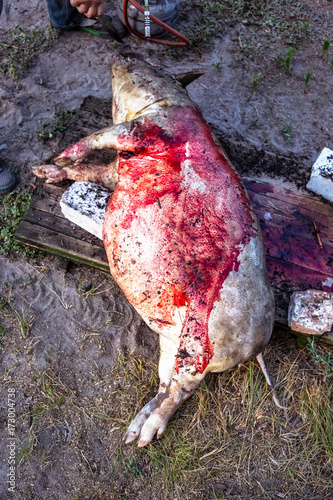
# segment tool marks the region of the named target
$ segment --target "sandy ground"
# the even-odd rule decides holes
[[[296,51],[292,61],[292,72],[279,71],[276,67],[276,58],[280,52],[285,56],[288,49],[277,40],[269,47],[262,49],[254,41],[248,56],[243,46],[246,36],[251,44],[252,29],[244,23],[226,30],[226,26],[221,26],[221,36],[214,37],[203,55],[193,52],[182,54],[180,58],[174,58],[159,45],[149,44],[127,36],[126,41],[135,51],[176,74],[195,69],[201,70],[206,74],[188,87],[190,95],[200,108],[205,118],[214,128],[231,151],[234,161],[241,170],[258,169],[258,157],[260,152],[260,173],[279,175],[304,187],[314,161],[323,147],[333,147],[333,120],[331,110],[333,73],[330,65],[322,56],[322,40],[332,27],[332,9],[329,2],[322,1],[318,7],[318,24],[322,33],[315,33],[314,38],[317,43],[306,42]],[[0,152],[0,159],[21,166],[27,172],[31,164],[42,162],[57,151],[57,143],[42,144],[36,140],[36,132],[40,127],[40,123],[61,108],[73,110],[79,107],[87,95],[111,99],[111,85],[109,73],[109,56],[114,50],[112,41],[81,33],[68,32],[63,34],[53,45],[52,50],[40,55],[29,70],[24,72],[24,77],[13,83],[10,79],[2,79],[0,136],[2,143],[7,143],[7,149]],[[5,0],[3,13],[0,20],[0,29],[6,32],[17,24],[23,29],[45,29],[48,25],[48,17],[43,3],[36,0],[25,0],[17,6]],[[289,145],[280,130],[289,125],[295,133]],[[255,151],[256,160],[244,162],[244,146],[250,152]],[[299,164],[298,173],[287,169],[292,159]],[[304,89],[304,77],[309,71],[313,72],[309,85]],[[259,82],[252,96],[253,82],[257,77]],[[112,12],[113,2],[108,9]]]
[[[72,398],[78,406],[92,408],[98,403],[112,408],[112,391],[116,391],[111,370],[115,367],[120,353],[141,356],[157,361],[157,337],[142,323],[109,275],[74,265],[66,269],[56,257],[29,259],[0,257],[0,292],[10,305],[2,321],[7,333],[2,342],[4,346],[1,352],[1,423],[6,424],[8,388],[15,389],[17,422],[16,427],[17,448],[22,450],[31,440],[31,408],[35,409],[47,392],[41,381],[42,374],[53,380],[60,378],[67,388],[57,392]],[[206,73],[188,87],[189,93],[219,137],[241,174],[273,178],[286,185],[304,189],[314,161],[323,147],[333,148],[332,86],[333,69],[322,56],[322,40],[333,25],[333,5],[322,0],[318,5],[318,40],[306,41],[294,56],[292,73],[278,71],[272,54],[289,50],[281,41],[272,39],[271,46],[262,50],[253,42],[253,52],[246,52],[245,40],[250,45],[252,29],[245,22],[231,27],[221,27],[221,32],[203,52],[190,51],[177,57],[160,47],[129,37],[125,38],[134,50],[176,74],[198,69]],[[35,180],[30,171],[31,166],[47,161],[58,153],[61,136],[46,142],[38,140],[36,132],[55,112],[63,108],[72,111],[79,108],[87,96],[111,100],[109,65],[110,54],[116,50],[112,41],[77,32],[66,32],[57,39],[50,50],[36,57],[21,78],[13,82],[9,77],[0,76],[0,145],[7,145],[0,150],[0,160],[15,172],[21,186],[27,186]],[[146,485],[126,486],[127,476],[114,489],[108,487],[114,478],[111,472],[115,447],[121,437],[122,430],[110,421],[104,427],[98,419],[94,425],[81,413],[60,412],[59,405],[55,403],[51,420],[46,419],[41,426],[34,424],[36,440],[29,447],[35,451],[17,468],[17,491],[13,495],[7,490],[8,458],[6,446],[8,435],[4,432],[0,452],[0,498],[35,499],[207,498],[200,490],[191,496],[164,492],[159,496],[159,482],[150,490]],[[4,9],[0,21],[0,32],[5,35],[17,24],[23,29],[47,29],[48,23],[46,8],[42,0],[23,0],[19,2],[4,1]],[[22,333],[13,319],[13,310],[24,316],[29,329]],[[289,144],[280,129],[289,124],[295,133]],[[314,73],[308,86],[304,88],[304,77],[310,69]],[[267,498],[259,489],[250,498]],[[254,78],[259,75],[259,84],[252,94]],[[246,498],[239,488],[233,497]],[[185,28],[186,17],[180,19],[180,27]],[[115,441],[109,437],[114,427]]]

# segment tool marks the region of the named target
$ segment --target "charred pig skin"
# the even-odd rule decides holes
[[[56,166],[35,167],[35,173],[48,179],[71,178],[77,180],[89,180],[115,189],[107,206],[103,232],[103,239],[112,275],[128,299],[152,330],[160,335],[161,350],[159,367],[160,387],[157,396],[145,406],[130,425],[124,437],[126,443],[138,439],[138,446],[144,446],[162,435],[170,418],[183,401],[190,396],[207,373],[224,371],[261,353],[270,339],[274,320],[274,301],[267,274],[263,244],[260,229],[244,186],[198,109],[181,86],[173,77],[135,57],[115,55],[112,62],[113,125],[78,142],[56,158]],[[91,150],[108,147],[117,149],[118,157],[108,169],[85,167],[81,162]]]

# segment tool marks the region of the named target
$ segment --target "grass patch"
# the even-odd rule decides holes
[[[304,86],[305,89],[308,85],[313,75],[313,71],[308,71],[305,77]]]
[[[8,297],[0,296],[0,311],[3,315],[3,316],[13,320],[17,323],[22,338],[26,339],[29,333],[34,317],[32,314],[28,313],[24,310],[22,304],[20,309],[15,309],[12,303],[11,297],[9,292]]]
[[[2,340],[6,333],[5,329],[0,325],[0,349],[4,348],[3,347],[2,342]]]
[[[28,441],[18,450],[16,460],[17,463],[20,463],[29,458],[37,444],[37,436],[33,435],[29,441]]]
[[[66,401],[71,402],[71,396],[70,391],[50,369],[37,375],[36,392],[28,410],[24,412],[19,416],[18,421],[29,421],[29,428],[32,428],[39,421],[43,421],[47,415],[50,415],[53,410],[58,410],[61,405],[63,405]]]
[[[206,46],[214,36],[222,35],[224,26],[234,26],[240,23],[247,26],[247,33],[242,33],[242,48],[246,51],[258,51],[257,45],[259,30],[261,39],[266,39],[267,43],[273,43],[279,40],[284,42],[293,47],[299,47],[304,40],[314,40],[315,36],[309,6],[296,0],[244,0],[204,1],[194,0],[190,2],[184,2],[182,9],[182,16],[195,18],[189,25],[186,35],[190,38],[193,48],[198,49]]]
[[[1,197],[0,204],[0,216],[2,220],[2,227],[0,231],[0,254],[7,256],[13,253],[18,254],[26,258],[38,255],[42,255],[39,251],[28,247],[16,241],[14,237],[17,228],[30,204],[32,198],[32,194],[26,190],[18,188],[6,195]]]
[[[124,422],[124,417],[127,426],[136,414],[151,398],[155,396],[155,392],[158,388],[158,376],[156,366],[151,362],[140,357],[136,357],[131,354],[128,357],[121,353],[118,358],[117,363],[111,373],[113,380],[117,381],[117,393],[127,401],[127,410],[121,418],[121,422]],[[117,412],[114,416],[119,415]]]
[[[295,134],[295,132],[291,124],[287,123],[288,124],[284,124],[281,128],[281,132],[287,144],[291,144],[293,141]]]
[[[325,39],[323,43],[322,49],[322,53],[324,57],[328,60],[329,56],[330,44],[330,39]]]
[[[312,363],[323,372],[325,378],[329,378],[333,376],[333,356],[330,350],[325,348],[316,342],[314,337],[308,338],[307,339],[307,344],[306,349]]]
[[[180,420],[171,422],[168,430],[165,434],[162,440],[157,443],[155,442],[147,448],[146,452],[154,467],[161,472],[164,482],[166,488],[172,489],[179,480],[184,480],[188,474],[196,469],[201,467],[198,451],[190,435],[184,432]]]
[[[55,41],[58,37],[59,31],[51,27],[47,30],[31,30],[27,32],[16,25],[13,29],[11,29],[5,38],[0,40],[0,71],[7,76],[11,77],[13,81],[16,80],[22,76],[23,70],[27,68],[29,64],[37,55],[50,49]]]
[[[251,88],[251,92],[249,100],[251,99],[254,93],[258,87],[259,84],[263,77],[262,73],[259,74],[254,76],[252,80]]]
[[[287,54],[287,55],[284,60],[284,64],[287,71],[290,71],[291,69],[291,62],[294,55],[296,49],[292,47],[293,48],[290,48]]]
[[[22,338],[26,339],[28,335],[32,324],[33,318],[30,314],[28,314],[24,311],[23,307],[21,307],[21,311],[12,309],[12,314],[13,318],[17,321]]]
[[[124,470],[125,475],[128,472],[132,474],[133,476],[138,477],[142,477],[142,473],[140,467],[136,461],[134,457],[131,457],[127,465]]]
[[[45,142],[45,141],[54,139],[59,133],[63,132],[67,129],[74,119],[75,113],[70,112],[65,109],[60,109],[51,118],[49,122],[39,122],[41,128],[36,131],[37,137]]]
[[[331,384],[323,384],[316,382],[310,386],[307,386],[302,396],[302,409],[308,420],[310,428],[310,439],[313,439],[316,445],[324,448],[329,456],[333,457],[333,410],[332,406],[333,388]]]

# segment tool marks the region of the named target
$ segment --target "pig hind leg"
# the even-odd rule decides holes
[[[159,394],[163,394],[165,392],[165,388],[170,385],[175,360],[175,356],[177,352],[177,346],[171,341],[160,335],[160,352],[159,371],[160,385],[158,394],[142,408],[128,428],[123,438],[126,444],[131,442],[139,437],[142,427],[158,404],[158,398]]]
[[[204,378],[204,374],[198,374],[194,376],[189,373],[183,372],[176,373],[174,369],[176,355],[179,347],[171,341],[161,336],[160,338],[161,350],[160,362],[159,363],[160,385],[158,394],[142,409],[130,425],[124,437],[125,442],[128,443],[138,438],[138,446],[141,447],[145,446],[151,442],[155,435],[160,438],[165,430],[169,420],[176,410],[186,399],[192,395],[202,379]]]

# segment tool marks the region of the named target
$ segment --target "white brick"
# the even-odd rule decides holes
[[[322,196],[331,202],[333,202],[333,151],[328,148],[324,148],[312,168],[312,171],[310,179],[307,185],[307,188]]]
[[[106,206],[111,193],[103,187],[93,183],[80,181],[72,184],[64,193],[61,199],[60,204],[62,212],[67,219],[99,238],[102,239],[102,230],[104,222]]]

